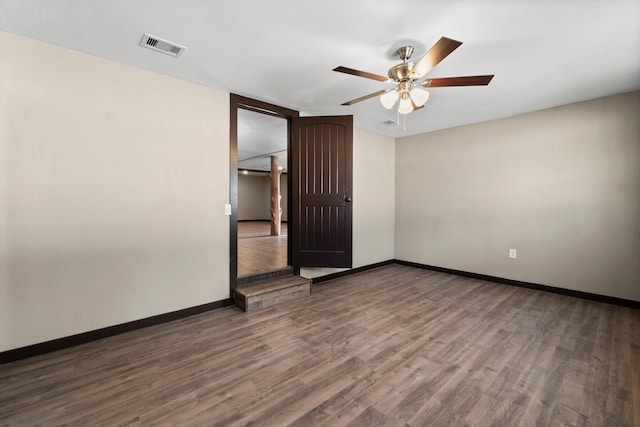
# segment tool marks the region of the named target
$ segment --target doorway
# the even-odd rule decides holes
[[[287,193],[288,121],[282,118],[239,108],[238,113],[238,235],[238,278],[242,279],[251,276],[286,269],[288,264],[287,253]]]
[[[232,94],[230,109],[230,201],[232,208],[230,234],[231,257],[230,262],[230,281],[232,290],[240,285],[251,282],[251,278],[288,271],[292,273],[290,249],[291,243],[288,222],[291,213],[290,194],[290,159],[288,155],[291,143],[291,129],[293,117],[298,117],[298,112],[237,95]],[[275,186],[280,194],[281,217],[279,222],[272,205]]]
[[[230,100],[230,202],[231,206],[230,229],[230,286],[232,293],[238,286],[277,277],[281,273],[250,276],[258,280],[240,281],[238,273],[238,223],[239,115],[247,111],[285,120],[287,131],[286,186],[288,190],[286,198],[287,237],[286,241],[288,270],[282,270],[283,275],[290,274],[299,275],[301,267],[325,267],[352,268],[352,186],[353,116],[299,117],[299,112],[231,93]]]

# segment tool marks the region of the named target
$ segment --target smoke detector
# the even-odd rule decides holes
[[[178,58],[186,48],[186,47],[177,44],[160,38],[149,34],[144,34],[139,44],[140,46],[144,47]]]

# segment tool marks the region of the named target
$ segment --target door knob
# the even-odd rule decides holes
[[[344,201],[347,203],[351,202],[351,198],[347,196],[348,197],[345,197]]]

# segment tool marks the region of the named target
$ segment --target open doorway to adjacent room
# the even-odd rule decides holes
[[[238,133],[238,235],[238,278],[284,269],[287,265],[287,198],[288,190],[287,177],[288,123],[286,119],[239,108],[237,125]]]
[[[352,268],[352,186],[353,116],[338,116],[300,117],[297,111],[231,93],[230,102],[230,284],[231,292],[240,286],[288,275],[299,275],[301,267],[321,267]],[[268,200],[269,210],[266,214],[264,200]],[[272,140],[270,134],[278,135]]]
[[[270,275],[290,274],[293,270],[290,266],[290,247],[288,222],[290,214],[290,160],[288,154],[290,147],[292,118],[298,116],[297,112],[256,100],[231,94],[231,155],[230,200],[232,207],[230,240],[231,244],[231,288],[247,284]]]

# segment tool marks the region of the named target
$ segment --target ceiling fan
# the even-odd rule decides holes
[[[424,106],[430,94],[425,89],[431,87],[464,86],[473,86],[488,85],[494,75],[484,75],[440,78],[427,79],[420,81],[428,72],[463,43],[446,37],[441,37],[435,45],[416,63],[408,62],[415,49],[411,46],[398,48],[397,53],[403,62],[390,68],[387,77],[342,66],[336,67],[333,71],[344,73],[388,83],[396,83],[394,88],[381,90],[346,102],[341,105],[351,105],[380,95],[381,102],[385,108],[391,109],[398,100],[398,113],[407,114]]]

